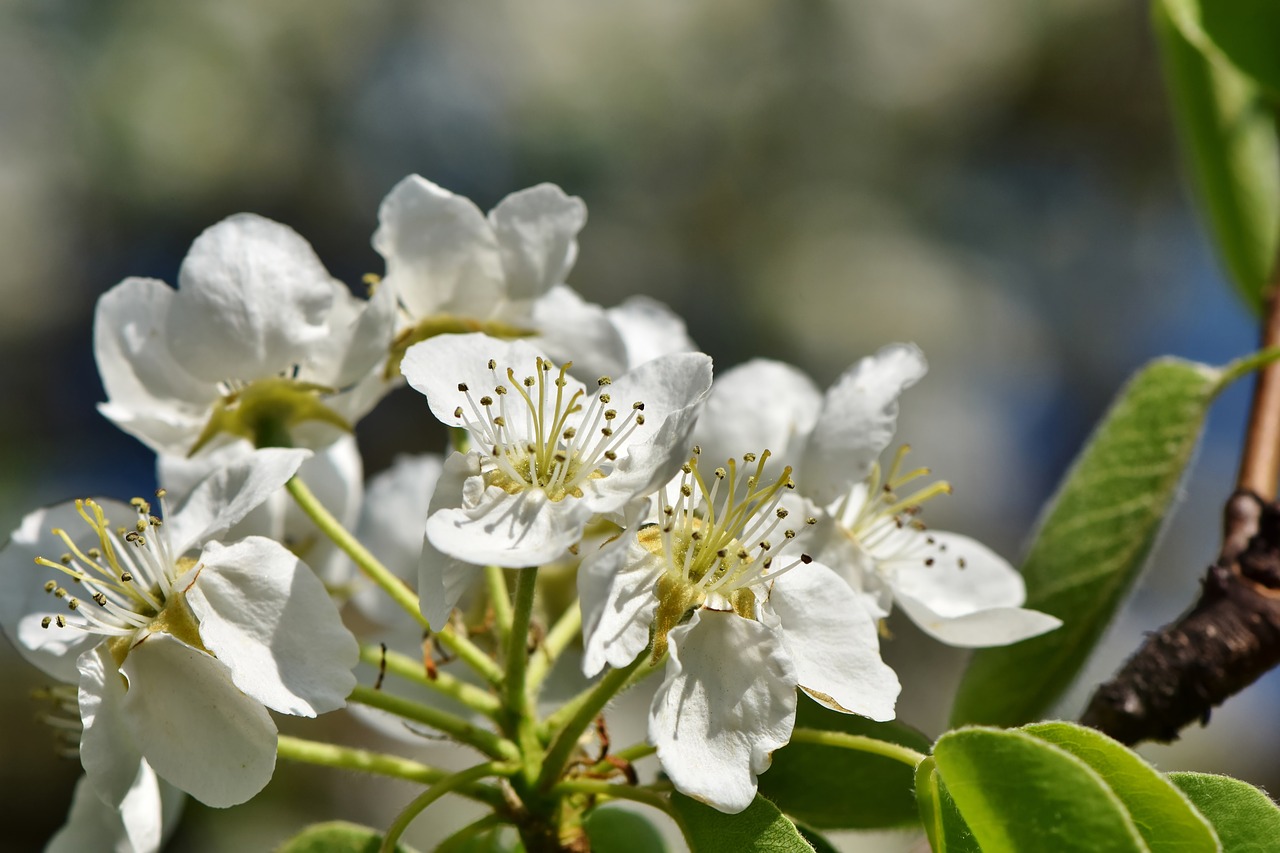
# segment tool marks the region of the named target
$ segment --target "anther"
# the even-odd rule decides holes
[[[66,621],[65,617],[60,614],[54,617],[54,622],[58,628],[62,628],[66,627]]]
[[[45,629],[49,628],[52,621],[51,617],[46,616],[41,619],[41,627]]]
[[[493,401],[492,397],[486,395],[480,398],[480,405],[487,407],[492,405],[494,401]]]
[[[924,559],[924,565],[928,567],[933,566],[935,561],[933,557],[929,557]]]
[[[462,418],[463,414],[463,410],[461,406],[455,407],[454,414],[454,418]]]
[[[56,582],[52,580],[49,581],[44,584],[44,589],[46,593],[52,593],[56,590],[57,586]]]
[[[637,401],[633,403],[632,410],[643,411],[646,405],[641,401]]]
[[[789,540],[795,539],[796,535],[796,531],[792,529],[786,529],[784,532],[784,537]]]
[[[458,391],[466,394],[469,390],[467,383],[459,383],[457,386]]]
[[[120,580],[125,583],[129,583],[133,581],[134,577],[130,572],[123,572],[120,576]]]
[[[617,453],[611,450],[607,450],[604,452],[604,456],[608,461],[613,462],[617,460]]]
[[[744,462],[751,463],[756,461],[757,457],[756,453],[748,452],[749,453],[744,453],[742,458]]]
[[[68,554],[63,554],[60,558],[60,562],[64,565],[69,565],[73,562],[73,558],[71,554],[67,553]]]
[[[503,385],[497,385],[494,390],[497,395],[502,396],[506,395],[508,393],[508,389]]]
[[[78,609],[80,603],[78,599],[74,598],[71,598],[67,601],[67,605],[70,610],[74,611]]]
[[[601,387],[611,384],[611,378],[607,376],[600,376],[597,381],[597,385]]]
[[[611,395],[607,393],[602,393],[598,395],[598,399],[601,404],[606,405],[611,402]]]
[[[563,431],[562,436],[566,441],[571,440],[576,436],[577,432],[576,427],[568,427]]]
[[[99,606],[106,607],[108,600],[105,594],[99,591],[94,594],[92,598]]]
[[[807,565],[813,562],[813,558],[807,554],[801,554],[800,559],[801,563]]]
[[[493,370],[496,369],[496,360],[492,359],[489,359],[487,365],[489,370]]]
[[[166,497],[167,491],[163,488],[158,488],[155,492],[155,497],[158,499],[162,499]]]
[[[643,425],[645,422],[645,416],[642,414],[637,414],[634,422],[638,425]]]
[[[687,483],[682,483],[680,489],[682,495],[689,498],[692,494],[692,486]]]
[[[776,517],[780,519],[785,519],[789,514],[787,509],[781,507],[776,510]]]
[[[966,562],[964,558],[958,558],[957,561],[958,567],[963,570],[966,566]]]
[[[617,418],[617,411],[613,409],[605,410],[604,415],[603,415],[605,419],[610,421]]]

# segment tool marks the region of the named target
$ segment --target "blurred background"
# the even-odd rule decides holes
[[[722,368],[758,355],[793,361],[825,385],[854,360],[893,340],[915,340],[931,359],[932,373],[903,399],[900,435],[957,493],[928,507],[932,526],[973,534],[1016,561],[1042,503],[1126,376],[1150,357],[1169,353],[1219,364],[1254,347],[1254,322],[1226,284],[1187,200],[1144,6],[1120,0],[841,0],[476,3],[208,0],[186,3],[11,0],[0,5],[0,301],[0,526],[9,531],[33,507],[90,493],[126,497],[154,489],[151,454],[95,413],[103,394],[92,359],[90,325],[96,297],[129,274],[173,280],[186,249],[203,228],[236,211],[255,211],[289,224],[310,240],[333,274],[351,283],[383,266],[369,245],[380,198],[404,175],[417,172],[489,208],[511,190],[549,180],[586,199],[590,215],[570,283],[592,301],[611,305],[636,292],[662,299],[686,317],[691,334]],[[1092,663],[1087,682],[1107,677],[1149,631],[1178,615],[1198,593],[1197,578],[1217,552],[1218,509],[1232,485],[1248,389],[1241,385],[1219,401],[1185,494],[1140,592]],[[341,817],[381,826],[414,795],[411,788],[283,764],[263,797],[223,815],[191,803],[173,850],[266,849],[315,818]],[[36,849],[63,820],[78,766],[58,759],[27,692],[42,680],[7,647],[1,648],[0,808],[10,850]],[[1280,743],[1271,731],[1280,699],[1280,680],[1271,677],[1234,699],[1176,746],[1147,750],[1162,769],[1220,770],[1280,791]],[[902,719],[936,735],[965,658],[895,618],[885,655],[903,676]],[[370,474],[386,466],[396,451],[436,449],[421,398],[401,393],[386,401],[358,430]],[[298,732],[366,743],[336,716]],[[1078,715],[1088,684],[1062,706],[1063,717]]]

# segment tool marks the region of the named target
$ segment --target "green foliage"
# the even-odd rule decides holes
[[[1213,826],[1221,842],[1224,853],[1267,853],[1276,849],[1280,835],[1280,808],[1262,791],[1244,782],[1228,777],[1198,773],[1179,772],[1169,774],[1169,779],[1183,791],[1188,798]]]
[[[911,796],[912,770],[899,761],[858,751],[814,744],[795,742],[775,752],[770,770],[759,778],[759,790],[788,815],[815,828],[885,828],[912,825],[918,821],[916,806]],[[930,740],[915,730],[899,722],[877,723],[862,717],[830,711],[802,695],[797,710],[796,726],[863,735],[899,744],[927,754]]]
[[[1176,496],[1177,487],[1197,443],[1210,402],[1224,383],[1224,373],[1201,364],[1162,358],[1146,365],[1125,387],[1060,486],[1022,568],[1028,591],[1026,606],[1060,617],[1064,624],[1055,631],[1011,646],[977,651],[960,686],[952,713],[952,724],[979,723],[1012,726],[1040,719],[1075,677],[1142,570],[1158,532]]]
[[[673,808],[692,853],[812,853],[814,848],[806,841],[794,824],[769,801],[758,795],[746,810],[736,815],[723,814],[711,807],[677,793],[672,796]]]
[[[983,853],[1016,853],[1033,850],[1090,853],[1146,853],[1148,849],[1123,802],[1096,771],[1069,752],[1025,732],[970,727],[948,733],[937,740],[934,755],[938,771]]]
[[[594,853],[667,853],[668,847],[659,831],[644,815],[616,807],[605,807],[592,810],[584,825]]]
[[[276,853],[378,853],[382,842],[382,832],[345,821],[334,821],[311,825],[276,848]],[[397,843],[396,853],[414,853],[413,849]]]
[[[1161,48],[1175,119],[1198,194],[1215,243],[1230,277],[1247,302],[1257,310],[1274,265],[1280,231],[1280,144],[1277,140],[1276,109],[1265,97],[1259,81],[1270,87],[1273,96],[1280,88],[1280,6],[1269,0],[1222,0],[1204,4],[1191,0],[1158,0],[1153,5],[1153,23]]]
[[[1120,743],[1094,730],[1067,723],[1054,722],[1026,726],[1023,731],[1064,749],[1096,771],[1122,802],[1146,843],[1152,850],[1214,853],[1221,848],[1209,823],[1173,783]]]
[[[935,760],[929,757],[917,767],[915,777],[915,791],[921,821],[932,849],[936,853],[980,853],[977,843],[936,770]]]

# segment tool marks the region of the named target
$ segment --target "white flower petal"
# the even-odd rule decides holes
[[[64,616],[74,626],[80,619],[70,615],[65,600],[55,598],[44,591],[44,584],[51,579],[71,591],[75,590],[74,582],[60,571],[38,565],[34,561],[37,556],[56,561],[68,550],[65,542],[50,531],[55,528],[64,529],[81,550],[99,546],[98,538],[79,515],[73,501],[52,507],[38,509],[27,515],[0,551],[0,626],[24,658],[58,681],[72,683],[78,680],[77,660],[82,653],[101,642],[101,636],[87,633],[77,627],[41,627],[42,618]],[[126,504],[108,499],[98,499],[108,517],[123,523],[136,517],[136,512]]]
[[[643,402],[646,422],[632,434],[625,453],[609,476],[585,482],[583,489],[595,512],[607,512],[619,508],[628,500],[651,492],[669,481],[687,460],[691,442],[690,435],[711,386],[712,366],[711,358],[701,353],[678,353],[651,360],[615,381],[609,388],[613,407],[624,413],[636,402]]]
[[[893,720],[900,684],[895,672],[881,660],[876,624],[862,606],[856,593],[832,570],[816,561],[790,571],[775,580],[766,606],[776,615],[796,669],[799,686],[820,703],[835,710],[856,713],[878,721]]]
[[[664,303],[643,295],[637,295],[624,300],[621,304],[605,311],[610,323],[617,329],[625,345],[628,368],[633,368],[656,357],[679,352],[695,351],[699,348],[689,337],[684,320]]]
[[[192,547],[226,532],[283,487],[311,454],[310,450],[285,448],[264,448],[239,457],[216,469],[193,489],[182,505],[165,522],[165,531],[175,556],[180,556]]]
[[[296,556],[275,541],[252,536],[230,546],[209,542],[201,556],[194,581],[186,587],[186,600],[198,620],[202,642],[225,665],[238,689],[280,713],[311,717],[343,706],[356,681],[351,672],[358,659],[358,644],[346,628],[324,586]]]
[[[743,453],[770,450],[779,464],[797,464],[799,449],[816,422],[822,403],[821,393],[810,378],[798,369],[778,361],[754,359],[717,376],[694,432],[695,441],[702,447],[704,459],[720,464],[729,458],[740,457]]]
[[[433,546],[429,539],[423,535],[418,574],[418,586],[421,612],[433,630],[444,628],[453,609],[470,583],[480,577],[478,566],[443,553]]]
[[[875,460],[892,439],[898,413],[897,396],[924,376],[927,366],[922,352],[914,344],[895,344],[883,348],[873,356],[862,359],[836,381],[826,393],[822,409],[805,449],[803,462],[797,479],[805,493],[824,505],[845,493],[853,484],[866,478]]]
[[[99,298],[94,317],[94,354],[109,402],[99,406],[102,414],[158,452],[185,453],[191,441],[207,419],[208,403],[221,395],[214,383],[199,379],[183,368],[170,352],[167,328],[169,312],[176,291],[159,280],[128,278]]]
[[[80,758],[88,779],[94,790],[109,806],[118,807],[128,795],[134,783],[142,756],[127,719],[126,684],[110,652],[102,645],[81,655],[77,662],[79,667],[78,703],[83,727],[80,745]]]
[[[505,341],[478,333],[463,335],[438,335],[410,347],[402,360],[401,371],[410,385],[425,396],[433,414],[446,426],[464,426],[476,422],[467,393],[477,407],[480,396],[494,396],[494,387],[499,383],[509,388],[507,404],[512,416],[507,418],[510,433],[519,438],[527,437],[526,408],[506,374],[506,368],[513,368],[516,383],[537,372],[536,362],[542,353],[523,340]],[[568,376],[563,391],[566,399],[585,386]],[[487,367],[490,360],[496,363],[496,374]],[[459,406],[463,409],[461,417],[454,415]],[[460,392],[459,385],[465,385],[470,391]]]
[[[415,319],[442,313],[485,319],[504,297],[505,283],[499,246],[490,223],[472,202],[414,174],[400,181],[383,200],[379,212],[379,227],[373,237],[373,247],[387,260],[383,286],[393,288]]]
[[[944,618],[955,618],[993,607],[1018,607],[1025,602],[1025,582],[1016,569],[988,547],[975,540],[959,534],[931,530],[917,533],[919,547],[912,549],[912,559],[895,559],[885,563],[884,572],[896,596],[906,595],[926,605]]]
[[[1007,645],[1040,635],[1061,626],[1061,620],[1038,611],[1017,607],[994,607],[955,617],[940,616],[924,603],[908,595],[898,594],[896,598],[897,603],[915,624],[932,637],[946,644],[963,648],[976,648]]]
[[[471,564],[521,568],[540,565],[559,558],[572,545],[578,541],[593,512],[584,500],[569,498],[552,502],[542,489],[532,488],[511,495],[496,486],[486,489],[480,503],[474,507],[444,508],[433,512],[427,521],[426,536],[432,545],[444,553]]]
[[[114,853],[158,853],[165,836],[165,806],[162,800],[160,784],[153,770],[145,761],[139,761],[133,783],[119,807],[108,804],[97,795],[86,776],[77,781],[67,821],[50,840],[45,848],[45,853],[80,853],[87,850],[110,851]]]
[[[210,383],[232,378],[248,379],[277,374],[298,364],[309,343],[323,342],[331,333],[327,319],[335,299],[346,289],[329,275],[306,240],[286,226],[253,214],[238,214],[210,227],[195,240],[180,268],[178,290],[171,304],[166,331],[170,351],[189,373]]]
[[[132,737],[158,775],[207,805],[219,808],[243,803],[263,789],[273,774],[276,756],[276,728],[265,707],[236,688],[226,667],[208,654],[192,648],[166,633],[153,633],[132,649],[122,668],[130,684],[123,701],[124,718]]]
[[[534,299],[565,279],[577,256],[577,234],[586,223],[586,206],[580,198],[568,196],[557,185],[545,183],[507,195],[488,215],[498,242],[506,278],[508,299]]]
[[[356,530],[357,538],[397,577],[415,589],[430,501],[443,471],[443,460],[436,454],[397,457],[390,468],[370,480]],[[351,601],[365,616],[381,624],[390,624],[403,613],[382,589],[359,577]]]
[[[632,662],[648,645],[651,625],[657,610],[656,584],[662,572],[661,562],[637,543],[635,535],[624,534],[621,538],[586,556],[579,567],[577,580],[582,616],[584,652],[583,673],[588,677],[595,677],[607,665],[620,669]]]
[[[671,630],[667,674],[650,708],[649,735],[663,767],[678,791],[727,813],[737,813],[748,807],[755,797],[757,775],[769,767],[772,752],[788,743],[794,725],[796,673],[781,638],[768,627],[730,612],[696,611],[688,622]]]
[[[555,285],[531,306],[531,322],[538,335],[531,340],[557,364],[571,364],[570,373],[587,383],[593,383],[602,376],[617,377],[628,369],[626,344],[615,325],[609,319],[603,306],[587,302],[567,285]]]

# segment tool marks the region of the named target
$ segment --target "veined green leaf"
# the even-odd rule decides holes
[[[933,758],[928,758],[917,767],[915,777],[916,796],[920,817],[932,850],[936,853],[981,853],[973,836],[938,773]]]
[[[1275,850],[1280,842],[1280,808],[1263,792],[1253,786],[1230,777],[1199,773],[1178,772],[1168,774],[1170,780],[1182,790],[1214,827],[1221,842],[1224,853],[1268,853]]]
[[[1090,766],[1122,801],[1134,823],[1151,849],[1163,853],[1216,853],[1223,850],[1210,824],[1178,787],[1126,747],[1098,731],[1067,722],[1050,722],[1026,726],[1021,730],[1062,748]]]
[[[759,777],[759,791],[788,815],[814,828],[871,829],[914,825],[918,819],[912,792],[913,770],[899,761],[858,751],[809,743],[794,742],[775,752],[769,770]],[[796,728],[810,728],[863,735],[903,745],[922,753],[929,752],[930,741],[917,731],[899,722],[879,723],[861,717],[828,710],[802,694],[797,709]]]
[[[813,853],[813,848],[804,838],[793,823],[765,798],[758,795],[750,806],[739,814],[730,815],[677,793],[672,796],[674,811],[692,853]]]
[[[1195,0],[1157,0],[1152,6],[1154,28],[1160,45],[1176,124],[1196,190],[1221,260],[1238,290],[1253,308],[1259,311],[1280,243],[1280,144],[1277,139],[1275,99],[1267,100],[1257,80],[1265,78],[1275,92],[1280,66],[1280,7],[1271,0],[1216,0],[1203,6]]]
[[[1237,364],[1223,371],[1183,360],[1161,359],[1147,364],[1123,389],[1066,476],[1050,505],[1022,568],[1028,592],[1026,606],[1059,617],[1064,624],[1058,629],[1015,645],[977,651],[962,681],[952,711],[952,725],[975,723],[1015,726],[1041,718],[1075,677],[1142,570],[1197,443],[1210,402],[1223,385],[1242,371]]]
[[[1096,771],[1068,752],[1024,732],[981,728],[966,728],[944,734],[935,745],[934,758],[938,772],[983,853],[1024,853],[1028,851],[1054,851],[1058,853],[1150,853],[1148,848],[1123,803]]]

